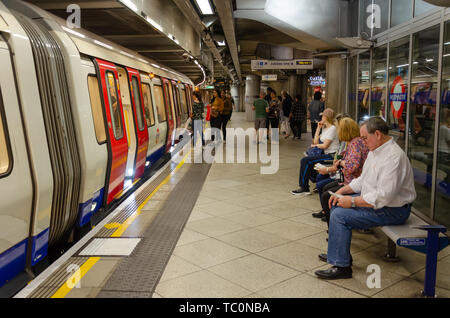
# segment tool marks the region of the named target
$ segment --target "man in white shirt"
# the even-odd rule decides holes
[[[389,128],[385,121],[379,117],[372,117],[363,123],[360,130],[361,136],[365,140],[370,151],[364,164],[361,176],[336,192],[342,197],[331,196],[329,203],[332,208],[329,227],[328,250],[326,261],[334,266],[326,270],[315,271],[318,278],[327,279],[352,278],[350,249],[352,229],[367,229],[378,226],[403,224],[409,216],[412,202],[416,199],[413,172],[409,159],[405,153],[388,134]],[[322,253],[318,258],[325,260]]]

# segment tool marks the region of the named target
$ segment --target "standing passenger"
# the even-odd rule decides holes
[[[223,98],[224,104],[223,110],[220,115],[221,117],[221,127],[223,134],[224,138],[224,142],[226,142],[226,127],[229,120],[230,120],[233,109],[232,103],[231,96],[228,92],[228,95],[225,90],[222,90],[221,95],[222,100]]]
[[[220,91],[216,88],[213,92],[213,98],[211,102],[211,112],[210,119],[211,127],[219,129],[219,133],[218,140],[219,142],[221,139],[220,129],[221,125],[221,118],[220,114],[223,110],[224,104],[223,100],[220,97]],[[213,135],[211,140],[215,140],[215,136]]]
[[[304,120],[305,122],[306,116],[306,109],[304,105],[302,104],[301,99],[301,95],[297,94],[295,97],[295,101],[292,106],[291,112],[289,116],[289,117],[291,121],[291,128],[293,132],[293,139],[297,138],[301,140],[302,127]]]
[[[324,105],[322,101],[321,100],[322,96],[321,92],[316,92],[314,95],[314,100],[310,103],[309,108],[310,115],[311,127],[312,138],[314,138],[318,124],[319,123],[321,119],[320,115],[324,110]]]
[[[197,139],[197,133],[200,133],[200,135],[202,139],[202,145],[206,145],[205,144],[203,133],[203,119],[204,105],[202,101],[200,92],[197,91],[193,93],[193,112],[191,116],[192,122],[193,122],[194,134],[194,145],[196,145]]]
[[[257,135],[257,141],[262,142],[265,142],[265,140],[263,141],[262,138],[260,131],[260,128],[265,128],[266,126],[266,117],[269,110],[269,105],[265,99],[265,93],[261,90],[259,97],[259,99],[256,99],[253,104],[253,110],[255,110],[255,128]]]

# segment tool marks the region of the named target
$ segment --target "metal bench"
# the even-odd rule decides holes
[[[445,226],[439,225],[430,225],[412,212],[404,225],[393,225],[380,227],[381,229],[388,237],[388,248],[387,253],[384,257],[384,260],[392,262],[399,261],[399,259],[396,255],[396,245],[414,250],[426,254],[426,263],[424,289],[422,293],[424,297],[435,297],[435,291],[437,260],[437,253],[449,245],[449,238],[443,234],[447,230]]]

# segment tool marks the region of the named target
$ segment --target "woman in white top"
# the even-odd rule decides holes
[[[301,195],[310,194],[309,189],[309,179],[315,164],[328,160],[333,160],[335,154],[339,148],[339,140],[337,134],[337,130],[333,123],[334,119],[334,111],[328,107],[319,115],[322,115],[322,119],[318,124],[318,128],[316,131],[312,146],[310,147],[316,147],[323,150],[323,154],[316,156],[307,156],[302,159],[300,163],[299,184],[299,188],[291,191],[292,194],[297,195]],[[319,134],[322,129],[322,134]]]

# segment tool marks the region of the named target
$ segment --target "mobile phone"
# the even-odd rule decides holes
[[[334,196],[338,198],[343,198],[344,196],[345,195],[338,194],[331,191],[328,191],[331,196]]]

